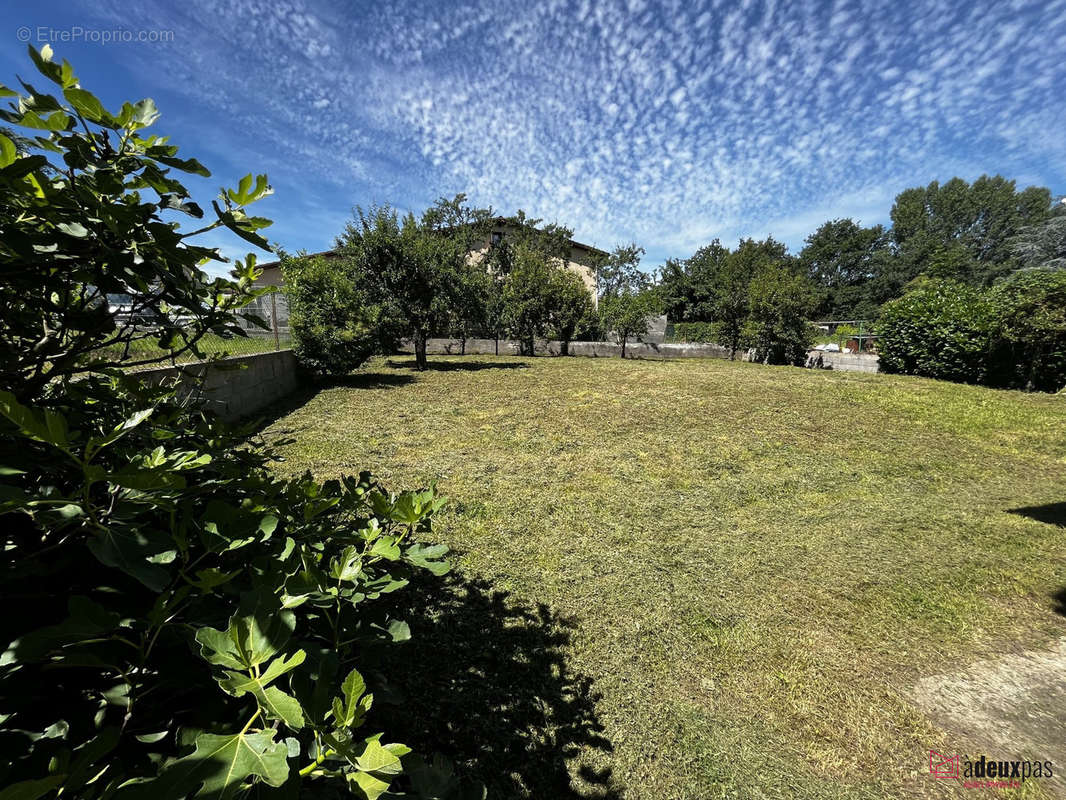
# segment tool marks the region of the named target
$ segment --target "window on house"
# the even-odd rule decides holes
[[[491,246],[496,246],[502,243],[503,234],[500,232],[492,232],[490,242]]]

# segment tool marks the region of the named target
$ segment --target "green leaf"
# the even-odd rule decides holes
[[[389,624],[387,629],[393,641],[397,643],[410,640],[411,638],[411,632],[408,623],[400,620],[395,620]]]
[[[15,161],[7,166],[0,169],[0,179],[14,181],[23,178],[37,170],[47,165],[48,161],[46,156],[36,155],[16,159]]]
[[[99,123],[109,116],[101,103],[92,93],[80,88],[68,88],[63,91],[64,96],[77,112],[90,121]]]
[[[380,744],[376,739],[370,739],[363,754],[356,759],[355,764],[360,771],[376,773],[380,775],[390,775],[399,774],[402,770],[400,759],[393,753]]]
[[[276,687],[272,686],[266,688],[261,695],[257,694],[257,698],[268,715],[272,718],[280,720],[291,729],[299,731],[305,724],[301,705],[298,700]]]
[[[121,570],[139,581],[152,591],[161,592],[170,581],[170,572],[151,560],[173,551],[174,542],[164,534],[146,529],[124,528],[112,525],[106,529],[95,533],[88,543],[88,547],[101,563]]]
[[[80,223],[75,222],[73,223],[61,223],[56,226],[57,229],[70,236],[78,238],[83,238],[89,234],[89,230]]]
[[[152,415],[154,408],[148,408],[137,412],[116,427],[106,435],[90,437],[86,446],[87,455],[90,455],[111,444],[138,426]]]
[[[18,426],[22,433],[30,438],[54,445],[64,450],[69,446],[67,422],[63,416],[48,409],[37,411],[20,404],[10,392],[0,390],[0,413]]]
[[[0,168],[4,168],[13,163],[17,156],[17,149],[11,139],[4,135],[0,135]]]
[[[198,797],[227,800],[235,795],[249,778],[256,778],[273,787],[281,786],[288,778],[287,747],[284,742],[274,742],[275,730],[268,729],[260,732],[223,735],[203,733],[196,737],[194,752],[169,764],[155,780],[124,786],[114,794],[115,800],[158,800],[163,797],[184,797],[192,792]]]
[[[0,800],[36,800],[42,797],[56,787],[63,783],[65,775],[59,774],[40,779],[24,781],[10,785],[0,791]]]
[[[334,699],[332,707],[335,725],[340,728],[348,728],[357,727],[362,724],[362,720],[372,703],[372,695],[365,694],[366,687],[365,682],[358,670],[353,669],[348,675],[342,685],[343,697]]]
[[[357,796],[361,796],[367,800],[377,800],[383,793],[389,789],[390,783],[364,772],[354,772],[347,775],[348,779],[351,785],[352,790]]]
[[[258,677],[232,672],[227,672],[227,678],[219,681],[222,688],[229,693],[239,697],[247,692],[253,692],[256,687],[264,688],[279,677],[291,671],[304,662],[306,655],[305,651],[301,649],[289,656],[280,656],[272,661],[268,666]]]
[[[398,560],[401,556],[401,552],[396,542],[395,537],[387,536],[378,539],[372,547],[370,553],[392,561]]]
[[[159,116],[158,110],[153,100],[149,98],[146,98],[133,105],[133,112],[131,122],[136,128],[151,126]]]
[[[58,84],[63,86],[63,75],[61,66],[51,61],[52,53],[52,48],[46,43],[39,52],[31,45],[28,45],[28,51],[30,56],[38,70],[46,77]]]
[[[211,172],[196,159],[184,159],[168,156],[159,155],[155,157],[157,161],[166,165],[183,171],[189,173],[199,175],[203,177],[211,177]]]

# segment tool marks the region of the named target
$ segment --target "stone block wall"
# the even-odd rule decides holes
[[[233,420],[250,415],[281,399],[299,386],[299,374],[296,360],[291,349],[272,352],[230,357],[216,361],[202,362],[142,370],[136,374],[143,380],[154,384],[176,382],[185,395],[195,397],[204,408],[215,412],[224,419]]]

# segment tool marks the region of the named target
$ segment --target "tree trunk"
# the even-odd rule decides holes
[[[560,355],[565,357],[569,355],[569,340],[565,339],[560,342]]]
[[[465,352],[466,344],[467,340],[465,336],[461,339],[461,352],[460,354],[465,356]]]
[[[626,355],[626,351],[627,337],[623,336],[620,337],[621,341],[621,358],[625,359]]]
[[[416,331],[414,335],[415,355],[416,369],[423,372],[427,367],[427,337],[425,331]]]
[[[525,355],[532,357],[534,354],[535,342],[534,337],[529,337],[526,341],[523,349],[525,350]]]
[[[495,355],[498,356],[499,354],[499,332],[495,331],[494,341]]]

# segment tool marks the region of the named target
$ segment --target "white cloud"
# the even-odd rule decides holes
[[[891,0],[809,4],[712,0],[669,4],[629,0],[533,3],[510,0],[469,0],[458,8],[420,0],[404,0],[354,11],[344,2],[193,0],[174,26],[192,18],[213,20],[208,29],[185,24],[165,57],[172,75],[171,86],[220,112],[239,115],[254,107],[261,137],[276,144],[278,160],[314,175],[301,190],[313,194],[317,185],[367,185],[380,194],[364,197],[414,206],[437,195],[466,190],[474,201],[569,223],[583,240],[606,246],[623,239],[639,241],[653,253],[683,256],[710,238],[766,231],[793,243],[826,218],[854,214],[885,219],[894,191],[922,180],[950,177],[958,163],[1066,182],[1061,131],[1066,127],[1065,2],[1058,0],[1015,9],[997,0],[901,4]],[[171,15],[162,5],[130,7],[112,0],[111,13],[129,27]]]

